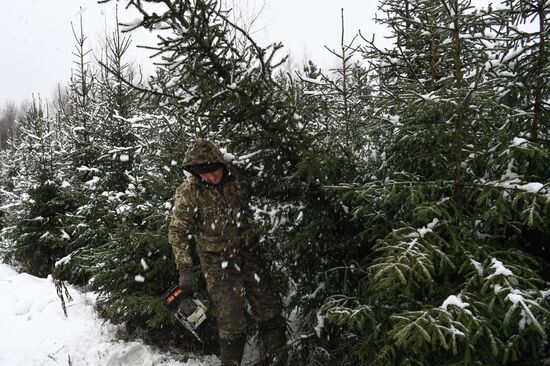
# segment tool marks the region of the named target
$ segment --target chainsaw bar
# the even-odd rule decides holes
[[[189,332],[193,334],[194,337],[202,343],[204,343],[204,342],[197,333],[189,321],[178,311],[177,310],[174,314],[176,318],[180,321]]]

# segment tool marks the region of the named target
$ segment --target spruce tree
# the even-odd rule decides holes
[[[372,114],[370,89],[367,70],[358,62],[354,40],[345,44],[344,21],[342,14],[342,34],[339,52],[332,50],[339,66],[326,72],[319,70],[311,60],[298,75],[298,82],[294,92],[297,97],[297,113],[304,132],[301,159],[283,188],[294,194],[294,208],[287,217],[289,221],[285,226],[286,236],[282,239],[289,242],[290,251],[284,260],[295,289],[290,299],[289,308],[294,309],[297,319],[296,333],[302,336],[295,348],[292,356],[295,363],[326,362],[342,357],[337,349],[346,350],[342,345],[349,342],[339,335],[340,331],[333,327],[333,333],[322,332],[323,320],[319,309],[327,296],[349,290],[357,285],[354,272],[358,258],[366,257],[371,247],[357,241],[355,237],[359,231],[359,226],[351,220],[350,212],[337,193],[326,188],[344,181],[362,181],[371,156],[365,154],[369,141],[368,116]]]
[[[543,262],[522,250],[521,241],[526,246],[536,244],[529,232],[534,229],[539,237],[548,240],[545,224],[535,226],[529,217],[547,217],[544,183],[529,185],[502,184],[491,180],[499,162],[494,153],[496,147],[509,146],[514,137],[506,129],[509,113],[503,106],[498,75],[490,75],[486,66],[494,45],[499,50],[506,42],[499,37],[488,37],[501,26],[491,14],[472,8],[468,2],[398,1],[382,1],[386,22],[393,31],[395,48],[382,51],[370,44],[365,55],[377,65],[380,106],[378,117],[390,138],[375,148],[386,157],[374,175],[383,178],[344,189],[356,219],[365,228],[360,239],[374,244],[372,256],[367,257],[360,268],[366,274],[355,290],[328,298],[323,309],[331,322],[345,327],[357,340],[353,347],[357,359],[366,364],[508,364],[520,359],[527,362],[541,362],[547,352],[548,300],[541,271]]]
[[[14,227],[7,236],[13,241],[12,254],[13,258],[19,263],[26,272],[39,276],[45,277],[52,272],[56,261],[64,256],[67,252],[67,242],[68,236],[64,229],[65,212],[72,210],[72,201],[65,193],[61,183],[64,178],[63,158],[64,150],[56,119],[51,117],[41,100],[35,99],[27,112],[20,122],[18,140],[16,152],[20,166],[17,176],[19,182],[13,191],[18,197],[20,206],[11,213],[9,220],[13,223]]]
[[[94,102],[96,91],[96,73],[91,63],[91,50],[88,45],[84,30],[83,20],[80,16],[79,33],[72,27],[75,44],[73,63],[74,67],[71,71],[71,77],[65,90],[60,90],[57,104],[58,114],[66,128],[70,146],[70,153],[69,160],[75,173],[75,184],[91,180],[95,172],[93,168],[95,162],[99,155],[94,137],[96,126],[93,119],[98,110],[98,105]]]
[[[152,87],[146,94],[148,100],[170,111],[184,122],[193,124],[195,128],[190,130],[195,136],[181,136],[187,139],[199,137],[213,138],[222,143],[236,156],[249,155],[246,169],[255,168],[258,179],[258,188],[266,195],[272,191],[267,187],[273,185],[272,176],[281,177],[288,173],[288,166],[296,161],[295,146],[299,145],[297,137],[300,133],[294,130],[295,123],[287,123],[293,119],[292,107],[288,107],[287,95],[284,90],[280,90],[273,78],[274,70],[282,61],[276,51],[282,46],[274,45],[262,48],[240,27],[231,20],[230,13],[213,0],[202,0],[197,2],[185,1],[175,2],[163,1],[158,5],[164,11],[152,11],[151,4],[155,1],[130,2],[129,4],[143,14],[143,20],[132,27],[143,27],[150,30],[163,29],[163,33],[159,35],[159,44],[153,47],[161,58],[160,66],[169,78],[165,84]],[[292,161],[280,161],[287,158]]]
[[[67,142],[67,154],[66,159],[68,172],[63,184],[75,203],[75,207],[67,216],[65,224],[65,230],[69,238],[70,248],[64,258],[59,258],[60,262],[56,272],[63,278],[77,284],[86,284],[90,277],[90,272],[84,267],[79,267],[70,271],[62,270],[62,266],[70,262],[75,251],[83,248],[92,247],[105,240],[109,232],[102,223],[106,215],[104,198],[96,193],[96,187],[101,175],[99,167],[99,160],[101,153],[99,141],[98,116],[102,108],[99,98],[97,78],[99,74],[94,66],[91,51],[84,30],[84,23],[81,16],[78,29],[72,28],[75,43],[73,66],[68,84],[64,89],[60,88],[56,105],[57,115]],[[95,202],[97,196],[101,202]]]

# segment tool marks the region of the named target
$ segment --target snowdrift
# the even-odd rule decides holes
[[[180,361],[183,355],[168,354],[157,351],[151,347],[138,342],[127,342],[116,340],[117,327],[100,318],[94,308],[95,297],[91,294],[80,292],[72,286],[67,286],[73,301],[67,303],[68,318],[64,314],[52,278],[38,278],[25,273],[19,273],[6,264],[0,264],[0,366],[70,365],[75,366],[85,365],[96,366],[102,365],[111,366],[159,366],[186,365],[207,366],[220,364],[218,358],[213,356],[199,358],[191,357],[185,362]]]

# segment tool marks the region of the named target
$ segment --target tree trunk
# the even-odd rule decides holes
[[[543,90],[544,86],[543,79],[544,79],[543,74],[546,60],[545,55],[544,19],[544,0],[538,0],[538,7],[537,12],[539,20],[539,48],[537,64],[537,70],[534,94],[535,99],[534,106],[534,115],[531,130],[531,137],[533,141],[537,141],[539,126],[542,121],[543,107],[542,109],[543,99]]]
[[[464,124],[461,104],[459,103],[456,113],[455,126],[455,175],[454,192],[455,200],[460,204],[462,201],[462,167],[464,140]],[[449,6],[453,9],[453,22],[454,28],[452,32],[453,44],[453,55],[455,70],[455,86],[459,96],[462,88],[462,82],[461,47],[460,33],[458,17],[458,0],[453,0]]]

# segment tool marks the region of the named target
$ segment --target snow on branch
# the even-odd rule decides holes
[[[395,230],[373,247],[377,257],[368,269],[371,275],[370,282],[372,287],[386,291],[410,292],[420,288],[431,287],[434,283],[434,276],[437,272],[436,263],[439,263],[440,270],[444,265],[454,269],[454,264],[441,248],[445,244],[445,240],[438,235],[434,230],[440,220],[435,219],[425,227],[418,229],[407,226]]]

